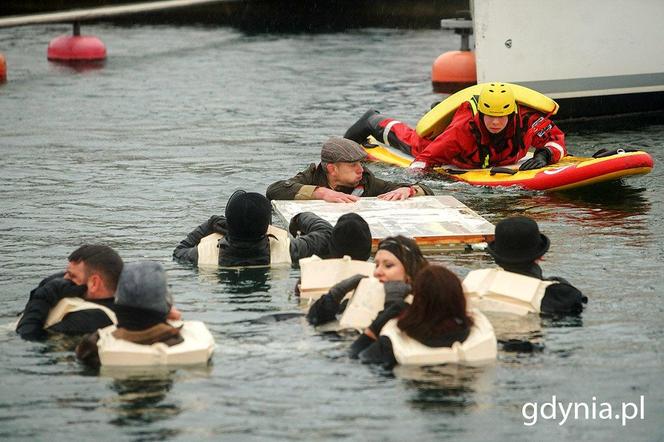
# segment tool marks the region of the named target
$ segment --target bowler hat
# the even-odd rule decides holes
[[[330,137],[323,145],[321,151],[321,161],[327,163],[348,162],[350,163],[360,161],[366,159],[368,155],[360,145],[354,141],[345,138],[335,137]]]
[[[495,240],[489,243],[487,247],[487,252],[498,262],[509,264],[525,264],[533,261],[545,254],[549,248],[550,243],[549,238],[545,235],[540,233],[537,223],[533,219],[526,217],[521,216],[503,219],[497,224],[495,230]]]

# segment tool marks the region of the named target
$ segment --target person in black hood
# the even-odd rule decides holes
[[[271,205],[265,196],[257,193],[238,190],[228,200],[224,216],[215,215],[192,231],[174,250],[173,255],[175,259],[200,265],[210,264],[225,267],[250,266],[263,266],[284,263],[297,265],[299,259],[315,255],[326,257],[330,252],[330,241],[333,230],[330,223],[310,212],[304,212],[297,215],[290,221],[289,230],[293,237],[289,237],[288,232],[270,225],[271,217]],[[204,247],[208,237],[215,242],[212,247]]]

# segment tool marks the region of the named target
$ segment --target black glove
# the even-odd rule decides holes
[[[367,277],[364,275],[358,274],[343,280],[335,285],[329,290],[328,294],[332,296],[337,303],[340,303],[344,296],[350,291],[355,289],[359,284],[362,279]]]
[[[398,301],[402,301],[411,291],[411,286],[405,282],[399,281],[388,281],[384,283],[385,299],[385,305],[387,305]]]
[[[212,215],[209,220],[210,227],[213,233],[218,233],[223,235],[227,235],[228,231],[226,218],[224,216]]]
[[[549,164],[551,157],[551,153],[546,149],[537,149],[532,158],[525,161],[519,168],[519,170],[530,170],[534,169],[541,168]]]
[[[51,306],[55,306],[63,297],[83,297],[87,291],[87,286],[83,285],[76,285],[70,280],[59,278],[49,280],[43,285],[33,290],[30,295],[30,299],[43,299]]]

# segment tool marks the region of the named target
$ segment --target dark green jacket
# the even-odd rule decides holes
[[[278,181],[269,186],[266,192],[267,198],[271,200],[301,200],[314,199],[313,194],[316,187],[325,187],[330,188],[326,173],[322,166],[311,163],[308,168],[290,179]],[[375,197],[398,188],[413,186],[416,191],[416,195],[433,195],[433,191],[427,186],[420,184],[395,183],[376,178],[369,170],[364,169],[363,176],[359,184],[355,188],[349,187],[339,187],[333,190],[347,194],[352,194],[364,197]]]

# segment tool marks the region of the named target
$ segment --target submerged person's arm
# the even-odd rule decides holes
[[[357,358],[359,354],[377,341],[381,331],[385,324],[390,320],[400,315],[408,305],[404,300],[394,302],[381,311],[367,329],[354,341],[349,350],[349,354],[351,358]]]
[[[362,363],[373,364],[380,364],[386,368],[393,368],[397,363],[396,359],[394,355],[393,348],[391,341],[387,336],[381,336],[358,355]]]

